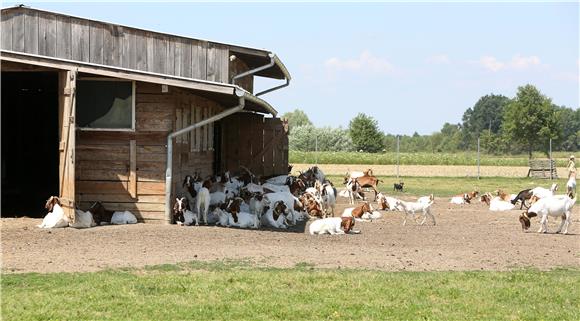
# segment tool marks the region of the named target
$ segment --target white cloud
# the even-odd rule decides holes
[[[432,64],[449,64],[450,62],[448,55],[444,54],[440,54],[438,55],[434,55],[427,58],[427,63]]]
[[[535,66],[540,65],[540,61],[539,57],[535,56],[530,56],[526,57],[519,55],[515,55],[512,59],[509,65],[513,68],[518,69],[526,69],[532,66]]]
[[[495,72],[506,69],[519,70],[525,70],[537,66],[541,66],[541,61],[539,57],[534,55],[530,56],[522,56],[518,54],[513,56],[511,60],[506,62],[502,62],[493,56],[485,56],[481,57],[478,63],[482,65],[485,69]]]
[[[335,72],[342,72],[344,71],[365,74],[390,74],[393,70],[393,66],[390,62],[383,58],[377,57],[368,51],[366,50],[361,53],[359,57],[354,59],[342,59],[335,57],[333,57],[325,61],[325,66],[328,71]]]
[[[491,71],[496,72],[504,68],[505,64],[497,60],[495,57],[491,56],[484,56],[480,58],[479,63],[485,68]]]

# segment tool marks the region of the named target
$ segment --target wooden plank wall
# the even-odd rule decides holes
[[[230,116],[222,121],[222,168],[226,170],[237,171],[242,165],[248,168],[257,175],[266,175],[287,174],[288,158],[288,142],[287,133],[280,119],[276,118],[265,118],[261,115],[249,113],[243,113]]]
[[[77,163],[76,179],[77,189],[77,202],[82,209],[86,209],[95,201],[101,201],[108,210],[128,210],[135,214],[142,221],[152,223],[164,223],[166,144],[167,135],[174,129],[175,97],[171,90],[167,93],[162,93],[160,85],[137,83],[136,90],[136,132],[78,131],[77,151],[76,155]],[[136,198],[132,197],[132,192],[135,177],[136,179]],[[132,158],[135,162],[135,172],[132,176]],[[135,148],[131,148],[131,140],[135,140]],[[132,150],[137,154],[132,156]]]
[[[174,148],[176,155],[174,159],[174,183],[173,190],[179,194],[182,181],[186,175],[191,175],[195,172],[199,173],[204,177],[213,174],[214,152],[214,139],[213,137],[214,127],[212,123],[177,137],[175,143]],[[177,95],[177,100],[175,116],[175,131],[184,128],[222,112],[224,108],[215,102],[182,90]]]
[[[77,162],[76,180],[77,188],[77,202],[83,210],[96,201],[102,201],[106,209],[119,210],[128,210],[137,215],[140,220],[149,223],[164,223],[166,148],[166,140],[169,133],[188,126],[193,123],[210,117],[222,111],[223,107],[216,103],[181,89],[170,87],[168,93],[162,93],[161,86],[138,82],[136,88],[136,132],[79,131],[76,156]],[[173,170],[173,195],[181,194],[181,184],[185,175],[199,172],[204,176],[212,174],[214,157],[213,136],[213,125],[208,125],[195,132],[177,137],[174,143]]]
[[[240,74],[249,70],[249,68],[246,63],[245,63],[240,59],[235,59],[230,62],[229,69],[229,77],[230,83],[234,76]],[[244,77],[236,80],[236,84],[245,89],[249,92],[253,94],[253,85],[254,77],[251,75]]]
[[[2,11],[2,32],[0,44],[2,49],[113,66],[198,79],[229,83],[229,49],[225,45],[145,31],[109,24],[23,8],[13,8]]]

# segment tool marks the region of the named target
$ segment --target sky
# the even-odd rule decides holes
[[[278,55],[293,76],[290,86],[262,96],[281,113],[298,109],[303,109],[316,126],[347,127],[350,120],[361,112],[374,117],[384,132],[394,134],[430,134],[441,129],[445,122],[460,123],[464,111],[474,105],[480,97],[491,93],[514,97],[519,85],[533,84],[556,104],[578,109],[580,105],[580,49],[579,21],[580,7],[578,2],[544,3],[423,2],[409,3],[348,3],[343,2],[293,3],[254,2],[250,3],[140,2],[123,3],[23,2],[31,7],[167,33],[270,50]],[[256,91],[282,83],[257,77]],[[2,7],[23,3],[3,1]]]

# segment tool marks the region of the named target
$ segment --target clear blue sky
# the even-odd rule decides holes
[[[33,7],[148,29],[198,38],[268,49],[278,54],[293,76],[291,86],[264,96],[280,113],[298,108],[303,109],[317,126],[347,126],[350,119],[361,111],[377,119],[382,130],[388,133],[411,134],[416,131],[424,135],[439,130],[445,122],[460,123],[463,112],[485,94],[494,93],[513,97],[518,86],[530,83],[536,86],[556,104],[576,108],[580,107],[579,80],[579,3],[346,3],[122,3],[70,3],[24,2]],[[272,82],[261,81],[256,84],[259,90]],[[11,6],[15,2],[4,2],[2,7]]]

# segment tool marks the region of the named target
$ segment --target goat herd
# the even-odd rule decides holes
[[[225,227],[287,229],[298,222],[316,218],[309,226],[309,234],[334,234],[361,233],[353,229],[355,222],[375,220],[382,217],[381,211],[400,211],[404,213],[403,226],[410,214],[415,220],[415,214],[422,215],[421,226],[429,218],[435,226],[435,218],[431,211],[434,200],[433,194],[421,197],[414,202],[400,200],[383,194],[377,188],[380,181],[371,171],[347,173],[344,178],[345,189],[339,193],[320,168],[315,166],[295,176],[289,174],[271,177],[258,178],[244,166],[239,176],[230,176],[229,172],[203,179],[198,173],[186,176],[173,206],[173,221],[180,225],[217,225]],[[523,230],[529,229],[531,217],[539,216],[541,226],[538,232],[547,232],[547,216],[561,217],[562,221],[557,231],[566,234],[570,223],[571,210],[576,202],[576,180],[573,176],[567,181],[567,195],[555,195],[558,186],[554,183],[550,189],[539,187],[524,190],[514,195],[501,190],[480,195],[478,189],[454,196],[450,200],[450,204],[470,204],[479,197],[480,201],[488,205],[491,211],[512,211],[519,203],[520,209],[527,208],[519,217]],[[45,206],[49,211],[39,228],[67,227],[83,228],[106,224],[130,224],[138,222],[131,212],[115,212],[106,210],[98,201],[87,211],[75,210],[75,217],[65,217],[58,197],[51,197]],[[352,206],[345,209],[339,218],[335,215],[337,196],[346,197]],[[377,209],[365,199],[364,187],[374,192]],[[404,191],[404,182],[393,184],[393,191]]]

